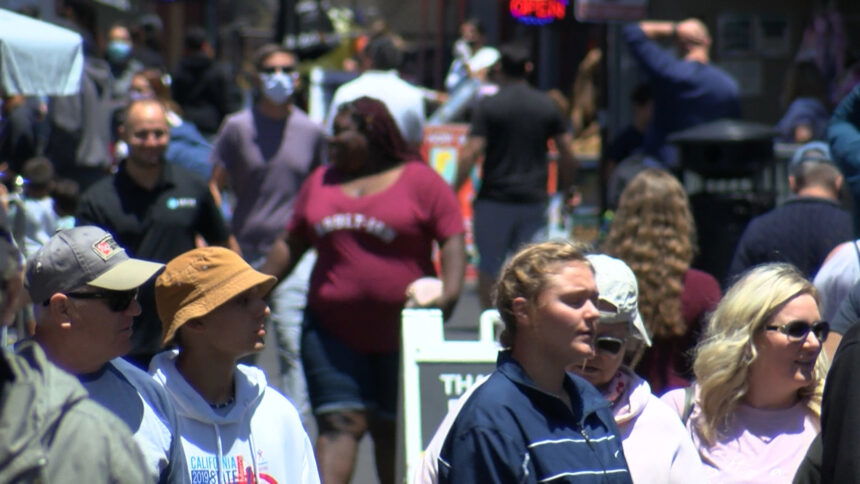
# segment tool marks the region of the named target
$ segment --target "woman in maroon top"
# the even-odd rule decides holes
[[[413,282],[423,277],[437,275],[431,259],[433,242],[440,244],[442,294],[423,305],[441,308],[445,315],[449,315],[460,293],[465,263],[463,222],[454,193],[443,179],[409,150],[386,107],[377,100],[364,97],[342,106],[334,121],[334,135],[330,142],[330,163],[313,171],[301,188],[285,238],[275,244],[262,271],[281,277],[288,274],[307,249],[314,247],[319,255],[311,277],[302,342],[302,357],[311,401],[319,429],[316,447],[322,482],[347,483],[351,479],[358,443],[367,430],[373,438],[380,482],[394,482],[395,425],[398,375],[400,315]]]
[[[711,275],[690,267],[695,251],[695,225],[686,193],[676,178],[667,172],[649,167],[633,178],[622,193],[614,221],[603,247],[606,253],[624,260],[633,270],[639,283],[639,309],[652,337],[653,345],[645,351],[635,371],[648,381],[654,393],[659,395],[670,389],[688,386],[692,375],[692,356],[689,351],[695,347],[706,313],[714,309],[721,297],[719,285]]]

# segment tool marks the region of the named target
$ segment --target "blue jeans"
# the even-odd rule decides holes
[[[307,311],[302,337],[302,356],[311,401],[315,415],[350,410],[361,410],[390,421],[396,418],[399,381],[400,351],[364,354],[351,348],[319,326],[314,315]]]
[[[308,250],[290,275],[276,286],[269,295],[270,317],[270,327],[274,329],[280,373],[277,386],[294,404],[304,421],[311,414],[301,357],[301,329],[306,303],[310,275],[316,260],[316,251]],[[252,266],[259,267],[265,260],[265,255],[252,258]]]

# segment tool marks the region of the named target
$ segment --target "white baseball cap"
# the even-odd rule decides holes
[[[651,346],[651,340],[638,309],[638,286],[635,274],[626,263],[619,259],[602,254],[588,254],[587,258],[595,269],[595,278],[600,300],[612,306],[615,310],[607,310],[601,307],[599,323],[612,323],[627,322],[631,327],[631,331],[635,331],[646,346]]]

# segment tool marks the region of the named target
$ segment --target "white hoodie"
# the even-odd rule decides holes
[[[225,416],[218,415],[202,397],[195,391],[178,371],[175,364],[178,351],[162,352],[153,358],[149,367],[154,379],[166,388],[179,416],[182,441],[192,482],[289,484],[296,483],[320,484],[312,447],[295,408],[287,399],[268,385],[264,373],[256,367],[238,365],[235,375],[235,403]]]
[[[649,483],[675,483],[704,482],[704,469],[696,448],[676,412],[664,402],[652,394],[648,383],[625,367],[620,368],[629,378],[630,384],[612,407],[613,414],[623,440],[622,444],[632,479],[636,484]]]

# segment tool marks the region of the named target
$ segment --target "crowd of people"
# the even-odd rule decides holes
[[[570,117],[550,96],[530,85],[531,49],[519,44],[489,47],[479,20],[464,21],[446,84],[471,126],[451,185],[420,157],[429,93],[400,78],[401,40],[385,30],[372,35],[357,57],[361,74],[335,91],[325,123],[314,123],[296,101],[303,88],[298,55],[279,44],[263,44],[251,59],[252,85],[244,104],[232,73],[218,62],[204,29],[189,30],[183,60],[171,76],[127,25],[111,25],[103,54],[88,48],[79,96],[53,99],[4,96],[1,159],[12,182],[4,193],[0,223],[0,324],[15,325],[16,344],[0,357],[0,439],[0,481],[350,483],[362,437],[371,435],[379,482],[395,482],[400,364],[400,320],[403,307],[436,308],[449,319],[465,287],[467,229],[456,194],[480,164],[480,185],[473,201],[479,302],[497,310],[503,328],[496,372],[467,391],[439,427],[411,478],[416,482],[791,482],[857,482],[853,373],[860,311],[860,246],[855,238],[857,213],[843,207],[844,194],[860,188],[859,86],[830,114],[826,95],[816,89],[815,64],[804,60],[793,67],[779,137],[802,145],[787,166],[791,199],[747,224],[724,282],[696,268],[697,232],[687,193],[677,175],[679,159],[666,138],[682,128],[741,114],[737,82],[710,61],[711,34],[700,20],[641,22],[623,27],[622,39],[649,81],[636,89],[635,126],[605,154],[613,179],[615,216],[604,238],[592,247],[581,241],[546,241],[550,144],[557,150],[557,191],[573,203],[577,167]],[[270,377],[254,363],[272,331],[280,370]],[[677,58],[656,44],[662,38],[677,40]],[[586,72],[602,59],[593,51]],[[305,430],[315,421],[315,440]]]

